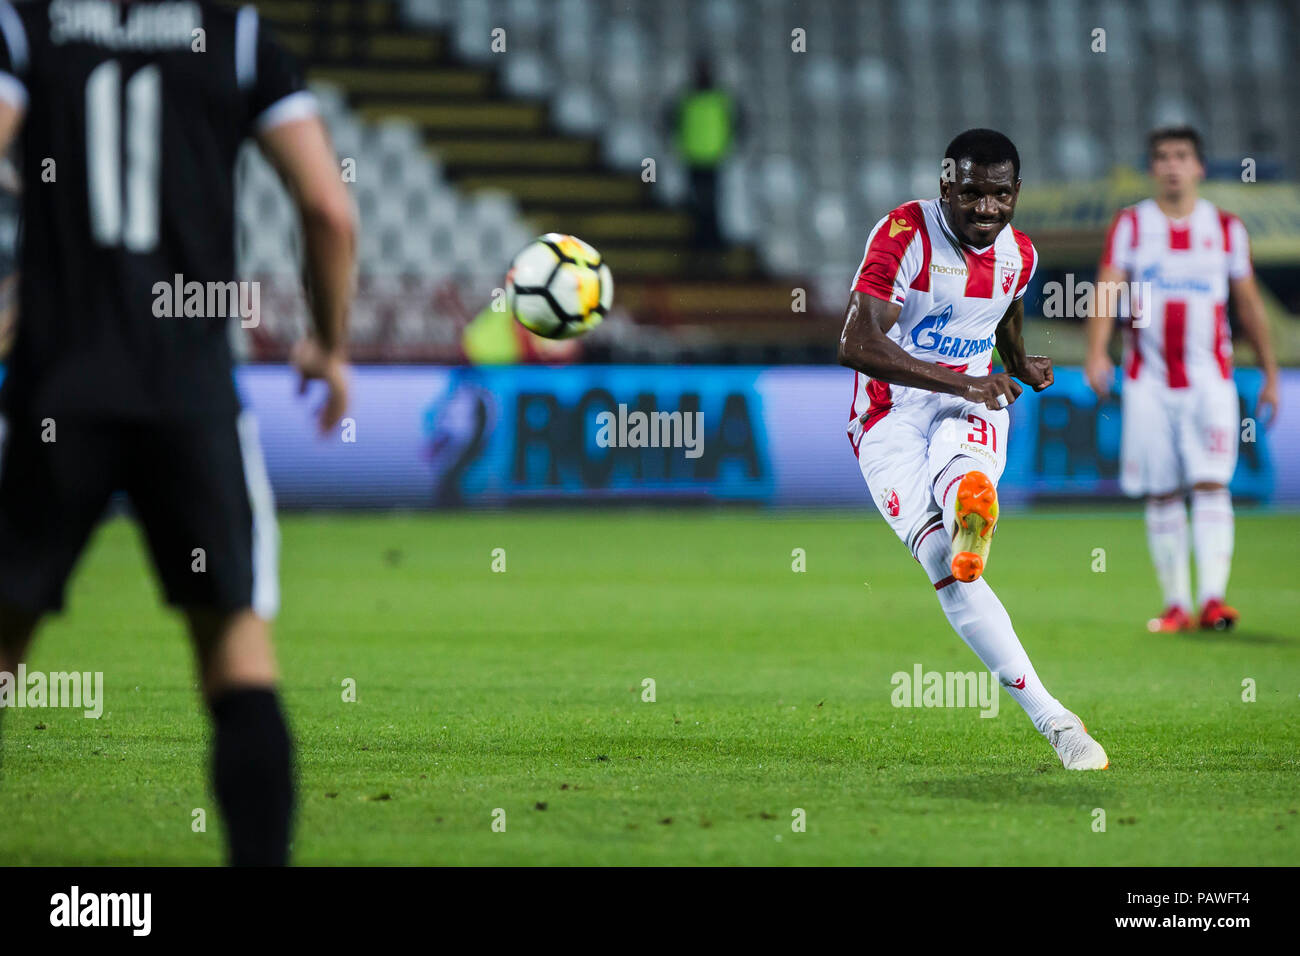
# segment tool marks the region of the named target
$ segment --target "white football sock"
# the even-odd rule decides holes
[[[1176,606],[1191,613],[1191,594],[1186,505],[1181,497],[1170,501],[1146,500],[1145,517],[1149,548],[1166,607]]]
[[[1194,490],[1192,494],[1192,520],[1196,554],[1198,598],[1202,606],[1210,599],[1223,599],[1229,576],[1234,545],[1234,513],[1229,489],[1224,488],[1213,490]]]
[[[935,586],[940,604],[954,630],[975,653],[989,670],[997,674],[1002,686],[1025,711],[1038,731],[1046,736],[1052,719],[1066,713],[1066,708],[1044,689],[1018,637],[1002,604],[983,578],[971,583],[957,582],[951,575],[951,544],[949,536],[939,533],[937,525],[934,533],[925,533],[918,539],[916,556]]]

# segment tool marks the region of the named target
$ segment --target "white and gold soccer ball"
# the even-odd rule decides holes
[[[612,305],[613,293],[612,273],[596,249],[576,237],[559,233],[548,233],[531,242],[515,258],[506,277],[507,306],[516,319],[531,332],[549,339],[573,338],[589,331],[601,322]]]

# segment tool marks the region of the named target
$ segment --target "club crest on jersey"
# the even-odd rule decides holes
[[[912,342],[919,350],[935,352],[946,357],[963,358],[978,354],[993,349],[995,339],[991,336],[984,339],[969,339],[942,334],[951,319],[953,310],[951,303],[939,313],[926,316],[918,322],[911,332]]]
[[[890,517],[897,517],[900,513],[900,502],[895,490],[891,488],[887,490],[882,496],[882,502],[885,510]]]
[[[1004,264],[1000,266],[1001,272],[1001,286],[1003,294],[1007,294],[1011,292],[1016,276],[1018,270]]]

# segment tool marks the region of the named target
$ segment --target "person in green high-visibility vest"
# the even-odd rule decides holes
[[[581,360],[582,346],[576,339],[560,340],[545,339],[528,331],[506,310],[489,303],[463,327],[461,338],[462,352],[467,363],[471,365],[567,364]]]
[[[735,100],[729,93],[715,85],[709,63],[705,59],[696,63],[693,87],[677,102],[673,111],[673,128],[676,149],[687,167],[690,181],[690,206],[695,222],[694,241],[699,248],[716,248],[722,245],[717,213],[718,172],[734,146],[739,118]]]

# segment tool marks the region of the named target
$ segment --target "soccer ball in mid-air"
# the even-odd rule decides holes
[[[593,246],[573,236],[557,233],[548,233],[531,242],[516,256],[506,277],[507,306],[516,319],[526,328],[537,335],[553,339],[571,338],[585,333],[600,323],[612,305],[613,289],[612,273]]]

